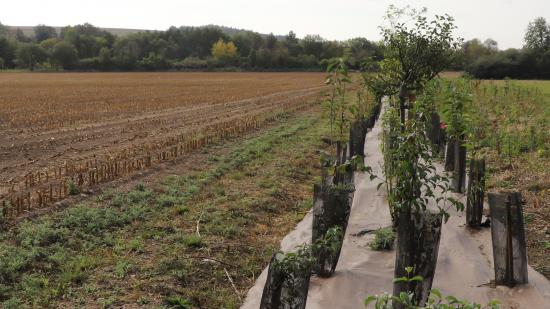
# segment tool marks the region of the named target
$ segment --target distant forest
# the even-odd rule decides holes
[[[249,31],[216,26],[190,27],[172,27],[165,31],[143,31],[121,35],[87,24],[66,27],[59,29],[44,25],[35,26],[31,34],[25,34],[21,28],[11,28],[0,24],[0,68],[19,68],[33,70],[127,71],[189,70],[321,70],[331,58],[347,56],[352,67],[358,68],[361,60],[368,57],[381,58],[379,45],[364,38],[356,38],[342,42],[326,40],[317,35],[308,35],[300,39],[292,31],[284,36],[267,35]]]
[[[218,26],[188,27],[172,27],[165,31],[146,31],[118,29],[103,29],[87,24],[58,28],[42,25],[21,28],[4,26],[0,22],[0,69],[23,69],[47,71],[53,70],[84,71],[155,71],[178,70],[186,71],[225,70],[269,71],[323,71],[332,58],[345,57],[351,69],[359,70],[366,59],[383,60],[383,44],[362,37],[341,41],[327,40],[318,35],[308,35],[299,39],[293,31],[286,35],[262,34],[251,31]],[[525,33],[523,49],[499,50],[497,42],[491,39],[483,41],[476,39],[465,41],[457,52],[450,70],[463,71],[477,78],[494,79],[510,78],[523,79],[550,79],[550,26],[544,18],[540,17],[529,23]]]

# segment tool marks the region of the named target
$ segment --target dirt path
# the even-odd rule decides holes
[[[307,308],[364,308],[363,302],[367,296],[392,291],[395,257],[395,251],[383,252],[373,251],[368,246],[374,235],[355,236],[364,229],[373,229],[390,225],[391,221],[385,193],[376,189],[378,182],[372,181],[364,174],[356,173],[355,177],[356,189],[348,226],[338,266],[333,277],[327,279],[312,277],[309,290]],[[493,299],[499,299],[502,308],[550,308],[550,281],[529,267],[529,284],[512,288],[501,287],[491,288],[490,283],[494,276],[490,229],[484,229],[477,232],[470,232],[464,225],[465,219],[463,214],[453,213],[450,220],[443,226],[437,267],[433,287],[441,290],[444,295],[451,295],[484,304]],[[365,163],[373,168],[373,172],[382,175],[381,164],[383,158],[380,149],[381,128],[379,121],[371,133],[367,135],[365,147]],[[311,211],[295,229],[280,242],[282,250],[289,251],[299,244],[311,242]],[[250,289],[242,309],[258,309],[267,273],[265,269],[254,286]],[[465,202],[465,196],[455,196]],[[438,171],[442,172],[442,167],[438,165]]]

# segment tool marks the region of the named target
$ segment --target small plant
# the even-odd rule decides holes
[[[68,189],[68,194],[71,195],[75,195],[79,194],[80,190],[76,184],[73,182],[71,181],[67,183]]]
[[[524,219],[524,223],[526,224],[530,224],[532,223],[534,219],[534,215],[530,213],[526,214],[525,213]]]
[[[174,206],[177,202],[177,198],[173,196],[169,195],[163,194],[157,199],[160,206],[165,207],[170,207]]]
[[[375,309],[391,309],[395,308],[410,309],[493,309],[499,309],[498,301],[494,300],[491,301],[485,306],[465,300],[460,300],[454,296],[443,296],[441,292],[436,289],[432,289],[426,304],[420,305],[416,299],[414,293],[401,292],[399,296],[396,296],[386,293],[379,295],[368,296],[364,302],[366,307],[373,304]],[[406,270],[407,276],[394,279],[394,282],[415,282],[424,280],[422,276],[412,276],[413,267],[407,267]]]
[[[337,261],[339,257],[343,242],[344,234],[342,228],[339,226],[334,226],[327,231],[324,236],[316,240],[314,244],[311,245],[311,253],[315,261],[315,267],[314,271],[320,276],[330,276],[335,269]]]
[[[135,186],[135,190],[139,191],[143,191],[142,192],[146,190],[146,188],[144,184],[143,183],[139,183]]]
[[[190,248],[199,248],[203,246],[203,242],[202,237],[194,234],[192,235],[188,235],[184,236],[182,240],[185,245]]]
[[[170,296],[165,299],[165,302],[168,307],[168,308],[175,309],[191,309],[193,305],[190,301],[180,296]]]
[[[189,208],[186,206],[181,205],[176,208],[176,213],[180,215],[183,215],[189,212]]]
[[[376,231],[374,240],[369,244],[369,247],[374,250],[380,251],[381,250],[391,250],[393,246],[396,236],[394,230],[390,227],[384,227],[386,228],[381,228]]]

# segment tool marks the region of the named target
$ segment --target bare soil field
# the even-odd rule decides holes
[[[81,73],[60,73],[40,74],[9,73],[0,75],[0,202],[6,217],[15,217],[32,209],[44,206],[89,187],[129,176],[161,162],[172,160],[181,155],[227,136],[233,136],[258,127],[284,113],[300,110],[318,102],[323,80],[323,73]]]

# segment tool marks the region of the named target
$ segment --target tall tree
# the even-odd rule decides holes
[[[547,51],[550,47],[550,26],[543,17],[540,17],[529,23],[526,31],[524,39],[526,48],[540,52]]]

